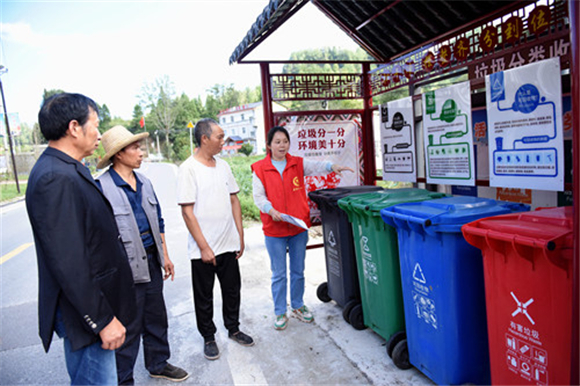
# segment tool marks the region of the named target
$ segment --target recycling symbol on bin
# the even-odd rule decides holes
[[[368,246],[368,238],[365,236],[364,235],[361,239],[362,243],[362,248],[365,252],[369,252],[370,250],[370,248]]]
[[[327,239],[328,243],[334,248],[335,247],[337,243],[334,235],[332,231],[332,229],[328,234]]]
[[[413,272],[413,279],[423,284],[427,283],[421,267],[418,262],[417,264],[416,262]]]

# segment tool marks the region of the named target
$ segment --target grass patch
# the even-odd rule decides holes
[[[230,166],[240,189],[238,196],[241,206],[243,219],[246,221],[260,221],[260,212],[256,205],[254,204],[252,192],[252,177],[251,164],[263,158],[263,155],[244,157],[246,156],[229,157],[222,157]]]
[[[15,182],[4,182],[0,184],[0,202],[10,201],[15,198],[24,196],[27,187],[27,183],[19,183],[20,193],[18,193]]]

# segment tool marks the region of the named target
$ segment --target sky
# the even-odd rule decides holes
[[[134,106],[139,103],[139,95],[144,85],[153,83],[157,78],[166,76],[173,82],[177,96],[183,92],[191,98],[200,96],[205,100],[206,91],[216,84],[232,84],[238,89],[260,85],[259,64],[229,64],[229,58],[270,0],[221,0],[151,1],[19,1],[0,0],[0,63],[9,70],[1,76],[8,113],[18,112],[21,121],[31,125],[36,122],[44,89],[61,89],[68,92],[77,92],[89,96],[101,105],[106,104],[112,116],[131,120]],[[309,3],[250,54],[246,59],[287,59],[292,52],[304,49],[338,47],[354,50],[358,46],[314,6]]]

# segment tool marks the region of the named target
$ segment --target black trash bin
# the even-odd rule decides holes
[[[361,330],[365,328],[362,313],[360,290],[352,230],[347,214],[337,204],[339,199],[355,194],[361,194],[384,189],[377,186],[363,185],[365,186],[351,186],[317,190],[309,193],[309,197],[317,204],[321,212],[321,218],[323,230],[327,277],[327,282],[320,284],[317,290],[317,297],[324,302],[334,301],[343,308],[343,317],[347,322],[352,324],[355,329]],[[350,314],[354,307],[360,308],[360,318],[350,319]],[[354,321],[360,319],[360,323]]]

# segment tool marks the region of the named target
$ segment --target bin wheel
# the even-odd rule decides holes
[[[361,304],[356,304],[352,309],[349,314],[349,319],[351,326],[357,330],[362,330],[366,329],[364,322],[362,306]]]
[[[320,284],[317,289],[317,297],[318,297],[320,301],[325,302],[325,303],[331,301],[331,299],[328,293],[328,284],[329,283],[325,282],[321,284]]]
[[[410,369],[412,366],[409,360],[409,356],[407,343],[407,339],[403,339],[396,345],[392,353],[392,358],[393,362],[397,368],[404,370]]]
[[[345,305],[343,309],[343,317],[346,322],[350,324],[350,313],[354,306],[355,306],[360,303],[356,300],[349,300]]]
[[[387,342],[386,347],[387,352],[388,356],[392,358],[392,354],[395,347],[401,340],[406,339],[406,332],[404,331],[398,331],[391,336]]]

